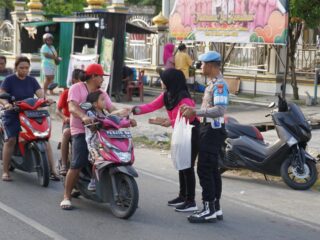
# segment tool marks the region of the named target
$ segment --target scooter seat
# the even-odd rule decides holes
[[[248,136],[248,137],[263,141],[263,137],[259,130],[254,126],[250,125],[244,125],[236,123],[228,123],[230,124],[226,124],[226,129],[228,133],[228,137],[233,138],[239,137],[242,136]]]

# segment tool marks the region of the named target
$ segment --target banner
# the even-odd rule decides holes
[[[96,63],[98,59],[98,56],[96,55],[71,55],[70,58],[68,70],[67,85],[69,87],[71,86],[72,74],[73,70],[76,69],[80,69],[85,70],[85,69],[88,65],[92,63]]]
[[[169,19],[170,36],[178,40],[191,40],[217,42],[240,43],[251,43],[287,45],[288,19],[287,0],[176,0]]]
[[[101,87],[107,91],[110,82],[110,86],[109,93],[111,97],[112,88],[111,73],[111,72],[113,68],[113,48],[114,44],[113,43],[113,39],[102,38],[102,47],[100,57],[100,63],[102,66],[105,72],[108,76],[105,76],[105,78],[104,85]]]
[[[106,78],[102,87],[106,92],[109,84],[112,85],[112,81],[110,81],[111,77],[111,71],[113,67],[113,50],[114,44],[113,39],[109,39],[103,38],[102,41],[102,47],[100,57],[100,64],[102,65],[105,72],[108,76],[103,77]],[[112,88],[112,86],[111,85],[110,92]]]

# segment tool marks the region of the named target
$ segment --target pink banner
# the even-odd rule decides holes
[[[288,21],[287,0],[176,0],[174,7],[170,15],[169,23],[171,36],[178,40],[189,40],[219,42],[242,43],[260,43],[285,45],[287,41]]]

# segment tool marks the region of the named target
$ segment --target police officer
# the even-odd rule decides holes
[[[204,93],[201,109],[197,110],[188,106],[182,106],[181,109],[183,115],[187,117],[196,116],[202,117],[202,123],[200,129],[200,145],[197,171],[202,189],[203,210],[195,213],[188,217],[189,222],[194,223],[215,222],[216,219],[221,220],[223,219],[222,209],[220,207],[220,202],[222,186],[221,176],[218,169],[218,163],[219,153],[226,137],[226,133],[224,125],[224,115],[228,102],[228,87],[220,71],[221,61],[221,56],[218,52],[210,51],[199,56],[199,59],[202,63],[202,70],[203,74],[207,79],[208,83]]]

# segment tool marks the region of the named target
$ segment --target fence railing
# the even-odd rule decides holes
[[[318,50],[315,44],[308,45],[304,44],[305,45],[299,45],[297,46],[296,57],[296,71],[302,73],[315,73],[316,62],[317,58],[317,54]]]
[[[146,37],[142,39],[136,40],[138,39],[130,39],[130,36],[128,36],[127,39],[126,53],[125,62],[129,64],[134,64],[151,65],[152,47],[150,37]]]

